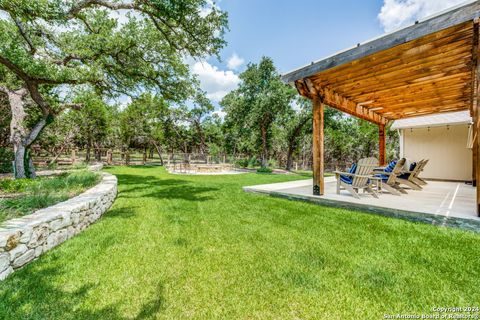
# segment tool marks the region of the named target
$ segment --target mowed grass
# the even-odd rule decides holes
[[[119,178],[119,195],[111,210],[87,230],[41,257],[0,284],[0,318],[5,319],[381,319],[385,313],[430,313],[433,307],[477,306],[480,299],[480,236],[473,233],[419,224],[357,212],[330,208],[258,195],[243,193],[242,186],[299,179],[295,176],[256,174],[221,176],[187,176],[167,174],[162,168],[144,167],[117,167],[108,170]]]

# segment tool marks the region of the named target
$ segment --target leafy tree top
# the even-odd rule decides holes
[[[183,100],[190,93],[190,82],[188,68],[184,62],[184,56],[198,57],[217,54],[224,45],[223,34],[227,26],[227,16],[206,0],[136,0],[128,1],[106,0],[0,0],[0,11],[8,18],[0,19],[0,86],[11,89],[26,88],[37,105],[47,112],[50,106],[42,92],[59,86],[72,85],[92,85],[102,93],[136,95],[143,91],[155,91],[167,99],[175,101]],[[124,19],[116,19],[121,15]]]

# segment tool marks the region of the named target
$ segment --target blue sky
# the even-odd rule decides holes
[[[212,57],[201,62],[192,63],[192,71],[197,74],[208,97],[217,105],[223,96],[239,84],[238,75],[245,67],[248,62],[258,62],[262,56],[272,57],[280,73],[284,73],[372,38],[448,8],[465,2],[465,0],[338,0],[334,1],[322,0],[222,0],[215,2],[217,6],[228,12],[230,30],[225,36],[228,44],[221,52],[221,62]]]
[[[350,0],[330,1],[308,0],[298,1],[286,0],[269,1],[263,0],[224,0],[218,4],[222,9],[227,11],[229,15],[230,32],[226,36],[228,45],[222,52],[222,59],[227,60],[234,52],[247,61],[258,61],[264,55],[272,57],[281,72],[287,71],[313,60],[317,60],[322,57],[382,33],[383,29],[376,17],[384,1],[377,0],[371,1],[354,1]]]

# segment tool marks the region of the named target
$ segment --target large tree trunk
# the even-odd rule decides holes
[[[40,120],[35,125],[31,130],[25,126],[27,114],[25,113],[24,99],[27,93],[26,89],[23,88],[15,91],[8,91],[7,93],[12,115],[10,126],[10,140],[14,147],[15,163],[15,178],[34,178],[36,175],[32,159],[28,157],[29,148],[46,125],[48,115],[44,114]]]
[[[89,163],[91,158],[91,147],[89,142],[86,147],[86,151],[85,160],[86,163]]]
[[[294,148],[295,148],[293,144],[289,144],[287,152],[287,156],[286,169],[288,171],[290,171],[292,167],[293,163],[293,156]]]

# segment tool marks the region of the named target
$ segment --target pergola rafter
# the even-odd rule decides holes
[[[395,32],[388,34],[293,71],[282,76],[284,82],[294,84],[301,95],[312,99],[314,116],[314,194],[323,195],[323,116],[314,113],[323,113],[324,106],[330,106],[356,117],[375,123],[379,128],[379,155],[380,165],[385,163],[385,125],[392,120],[436,113],[469,110],[474,120],[475,136],[473,155],[474,176],[473,181],[479,180],[480,169],[477,157],[479,145],[480,118],[478,109],[480,105],[480,94],[479,33],[480,1],[473,1]],[[477,187],[477,196],[478,210],[480,214],[480,191]]]

